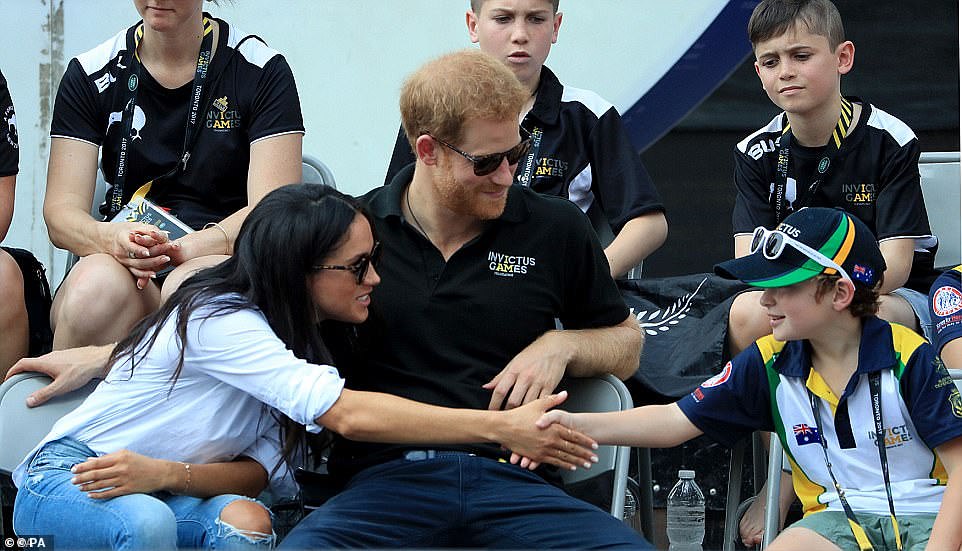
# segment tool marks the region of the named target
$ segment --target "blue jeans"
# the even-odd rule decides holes
[[[434,457],[401,458],[369,468],[355,475],[344,490],[301,521],[281,543],[280,549],[337,548],[415,548],[419,547],[560,548],[578,549],[601,548],[651,549],[638,533],[611,515],[552,486],[535,474],[516,466],[464,453],[439,451]]]
[[[31,462],[14,504],[14,529],[19,536],[52,535],[56,549],[82,548],[87,549],[175,549],[179,547],[221,549],[270,549],[274,543],[274,534],[245,533],[220,520],[221,511],[231,502],[250,498],[236,495],[222,495],[205,499],[166,493],[126,495],[105,500],[93,500],[69,481],[73,475],[69,468],[97,455],[81,442],[67,438],[46,444]]]

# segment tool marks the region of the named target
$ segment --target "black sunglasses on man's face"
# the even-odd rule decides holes
[[[463,151],[441,139],[427,133],[433,139],[462,156],[473,164],[473,171],[476,176],[485,176],[494,172],[500,167],[502,160],[506,158],[510,166],[516,165],[527,153],[530,147],[530,137],[523,138],[520,143],[508,150],[503,152],[478,156],[469,154]]]

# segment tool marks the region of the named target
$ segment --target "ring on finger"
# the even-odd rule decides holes
[[[127,254],[129,259],[136,259],[136,255],[134,252],[128,251],[128,253]]]

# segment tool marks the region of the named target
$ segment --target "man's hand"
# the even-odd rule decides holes
[[[91,458],[73,467],[72,472],[76,475],[70,480],[80,491],[87,492],[88,497],[95,499],[104,499],[136,493],[147,493],[164,490],[182,489],[185,484],[177,479],[183,470],[180,464],[151,458],[124,449],[96,458]]]
[[[566,339],[556,337],[562,332],[548,331],[514,357],[505,368],[482,388],[493,390],[489,406],[489,410],[511,409],[549,395],[553,392],[564,375],[568,364],[573,355],[568,348]]]
[[[102,346],[91,346],[55,351],[36,358],[22,358],[8,371],[6,379],[18,373],[29,372],[37,372],[45,374],[54,379],[51,383],[27,397],[27,406],[32,407],[40,405],[52,398],[80,388],[93,379],[104,376],[107,359],[114,345],[104,345]]]
[[[559,423],[551,423],[537,427],[536,422],[543,417],[546,411],[562,403],[568,397],[565,391],[532,402],[505,413],[509,418],[509,429],[506,435],[501,438],[501,444],[512,452],[511,463],[520,463],[523,468],[534,469],[542,462],[571,470],[578,468],[590,468],[591,464],[598,461],[596,453],[597,444],[594,440],[578,431]]]

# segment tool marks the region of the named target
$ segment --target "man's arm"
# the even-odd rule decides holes
[[[619,233],[604,251],[609,263],[612,277],[620,277],[640,263],[663,244],[668,234],[668,225],[663,212],[659,211],[645,214],[628,221]]]
[[[943,346],[941,351],[940,356],[945,366],[950,369],[962,369],[962,338],[956,338]]]
[[[493,391],[489,409],[513,408],[552,393],[564,375],[576,377],[590,377],[609,373],[623,380],[628,378],[637,370],[643,336],[636,319],[630,315],[616,326],[577,330],[552,330],[545,333],[515,356],[502,371],[483,387]]]

